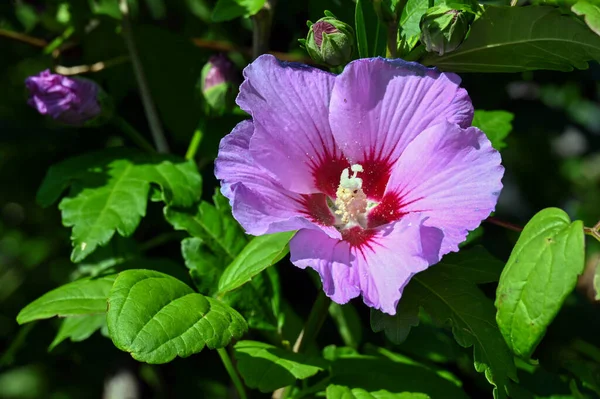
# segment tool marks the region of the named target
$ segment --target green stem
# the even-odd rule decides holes
[[[302,331],[300,333],[293,348],[294,352],[302,352],[316,337],[320,329],[328,314],[328,311],[331,301],[321,289],[312,307],[311,311]]]
[[[232,363],[229,355],[226,348],[218,348],[217,351],[236,389],[240,398],[241,399],[247,399],[247,398],[243,383],[241,381]]]
[[[183,238],[182,232],[177,231],[175,232],[167,232],[159,235],[141,244],[139,248],[141,252],[144,252],[164,244],[168,242]]]
[[[321,289],[311,309],[311,311],[306,322],[295,343],[293,349],[294,352],[302,352],[315,339],[327,316],[331,301]],[[290,385],[274,392],[272,398],[287,399],[292,390],[293,386]]]
[[[131,58],[135,76],[138,84],[143,105],[156,148],[159,153],[169,153],[169,148],[163,132],[157,112],[156,107],[151,95],[149,87],[135,43],[132,30],[131,22],[129,18],[129,11],[128,0],[119,0],[119,6],[122,16],[122,30],[126,45]]]
[[[125,135],[133,141],[136,145],[145,150],[152,153],[156,152],[153,146],[132,126],[129,123],[119,116],[114,116],[112,121]]]
[[[398,24],[396,21],[392,21],[388,26],[387,37],[387,45],[386,58],[396,58],[398,49],[398,40],[397,42],[398,34]]]
[[[188,147],[185,157],[185,159],[190,160],[194,159],[195,157],[200,144],[203,137],[203,133],[199,126],[195,131],[191,141]]]

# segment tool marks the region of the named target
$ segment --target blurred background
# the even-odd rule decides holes
[[[215,353],[208,351],[161,366],[141,365],[114,347],[111,341],[97,332],[84,343],[62,342],[49,351],[60,321],[48,320],[19,327],[14,319],[21,308],[42,294],[82,274],[96,262],[92,256],[81,264],[70,263],[70,230],[62,226],[58,207],[41,208],[35,201],[36,192],[50,165],[69,157],[109,146],[132,145],[111,125],[93,128],[65,128],[43,117],[28,105],[24,79],[47,68],[66,74],[77,74],[97,81],[112,98],[118,113],[151,140],[128,54],[122,38],[120,15],[115,0],[7,0],[0,2],[0,398],[147,398],[233,398],[228,378]],[[590,227],[600,219],[600,68],[595,62],[588,70],[563,73],[545,71],[511,74],[462,74],[464,84],[478,110],[507,110],[514,114],[513,129],[502,152],[507,174],[495,217],[522,226],[543,207],[560,207]],[[194,131],[201,122],[205,134],[197,157],[204,177],[204,194],[209,201],[216,185],[212,164],[220,141],[244,116],[236,112],[216,115],[207,111],[199,86],[200,72],[211,55],[226,53],[236,65],[239,82],[242,68],[251,61],[252,23],[246,18],[217,24],[210,19],[214,0],[136,0],[131,3],[134,36],[172,152],[183,156]],[[278,1],[268,49],[289,60],[311,62],[297,42],[307,34],[306,20],[318,20],[326,9],[351,25],[355,19],[353,0]],[[557,347],[566,337],[597,343],[600,330],[599,310],[591,291],[591,275],[586,274],[535,354],[564,369]],[[469,364],[472,350],[459,348],[449,336],[423,326],[396,350],[408,354],[420,338],[440,342],[432,351],[458,376],[466,376],[465,389],[474,398],[489,398],[489,387]],[[146,255],[169,262],[179,275],[186,276],[178,241],[146,246],[156,231],[167,227],[160,207],[150,203],[147,216],[131,239],[112,240],[110,251],[132,246]],[[294,313],[305,319],[317,292],[310,275],[283,261],[278,267],[283,292]],[[486,223],[479,241],[497,257],[506,261],[518,234]],[[354,302],[365,341],[386,346],[384,336],[370,332],[368,310],[359,300]],[[318,339],[320,345],[343,344],[331,320],[327,321]],[[599,243],[588,241],[588,261],[591,271],[600,257]],[[538,385],[553,385],[539,375],[523,375]],[[584,370],[598,383],[599,369]],[[431,354],[411,353],[432,362]],[[559,394],[561,387],[552,387]]]

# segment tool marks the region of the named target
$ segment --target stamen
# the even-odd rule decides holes
[[[340,184],[336,193],[335,207],[336,207],[335,213],[341,216],[342,223],[347,224],[352,221],[359,223],[358,218],[366,212],[367,208],[367,198],[362,189],[362,179],[357,177],[358,173],[364,171],[363,166],[359,164],[353,164],[350,168],[354,174],[350,177],[350,172],[348,168],[343,170],[340,179]]]

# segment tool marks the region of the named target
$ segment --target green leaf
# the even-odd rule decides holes
[[[189,286],[174,278],[162,273],[146,270],[129,270],[119,274],[109,294],[107,320],[109,333],[115,345],[120,349],[131,353],[132,357],[140,361],[156,364],[169,362],[177,356],[186,357],[201,351],[206,346],[211,349],[226,347],[232,339],[239,339],[247,329],[246,321],[232,308],[216,300],[194,292]]]
[[[372,395],[377,392],[386,391],[391,394],[399,394],[411,392],[420,392],[433,398],[456,399],[464,399],[468,398],[461,388],[426,367],[415,362],[402,363],[379,357],[362,355],[346,350],[350,348],[339,348],[335,355],[324,353],[326,357],[332,360],[331,367],[331,376],[330,383],[348,388],[354,392],[368,392]],[[331,351],[329,346],[324,352]]]
[[[57,288],[45,294],[31,303],[21,310],[17,317],[17,323],[22,324],[36,320],[50,318],[55,316],[64,317],[78,315],[101,314],[106,312],[108,294],[116,278],[115,274],[99,278],[86,278],[72,282]]]
[[[494,320],[494,308],[492,302],[475,285],[497,281],[503,264],[478,247],[455,254],[448,255],[439,263],[413,277],[405,289],[395,316],[391,316],[375,311],[371,312],[371,324],[374,331],[385,331],[387,337],[394,342],[398,343],[405,339],[411,327],[419,323],[418,312],[421,307],[441,326],[450,321],[455,340],[463,347],[474,347],[475,370],[484,373],[489,382],[495,386],[494,391],[495,398],[506,398],[506,391],[510,379],[516,380],[516,370],[512,356]]]
[[[157,184],[161,189],[163,201],[169,205],[180,206],[189,206],[199,199],[201,191],[201,178],[195,165],[191,162],[168,156],[147,154],[125,149],[103,151],[72,158],[51,167],[38,192],[37,200],[43,206],[48,206],[57,200],[65,189],[70,187],[69,193],[59,204],[64,226],[73,227],[71,239],[74,247],[71,257],[73,262],[79,262],[101,245],[107,244],[116,232],[123,236],[129,236],[134,232],[145,213],[151,184]]]
[[[65,318],[62,322],[58,332],[55,338],[50,345],[48,349],[50,351],[63,341],[68,338],[73,342],[80,342],[90,337],[92,334],[106,325],[106,314],[97,314],[99,315],[81,316],[76,316]]]
[[[297,379],[306,379],[327,368],[327,362],[319,358],[312,358],[302,354],[289,351],[261,342],[247,340],[238,342],[234,347],[235,358],[238,362],[238,369],[247,386],[258,389],[262,392],[270,392],[282,387],[294,384]]]
[[[357,0],[355,12],[355,24],[357,40],[357,46],[359,58],[364,58],[380,56],[385,56],[387,39],[385,26],[379,20],[374,10],[372,2],[363,0]]]
[[[373,392],[369,392],[360,388],[356,388],[352,389],[348,387],[337,385],[331,385],[327,387],[326,394],[326,399],[430,399],[428,395],[420,393],[410,393],[406,392],[402,393],[393,393],[383,390]]]
[[[506,147],[505,139],[512,130],[512,122],[514,115],[510,112],[498,110],[499,111],[492,111],[476,110],[474,116],[472,125],[482,130],[491,142],[494,148],[499,151]]]
[[[238,255],[248,242],[247,237],[237,222],[231,216],[231,210],[227,207],[223,208],[224,205],[214,206],[207,202],[202,201],[195,209],[181,209],[170,207],[165,207],[165,217],[169,223],[171,223],[176,230],[185,230],[191,235],[200,239],[212,252],[217,257],[224,258],[227,263],[231,262]]]
[[[218,22],[228,21],[242,16],[247,17],[254,15],[260,11],[266,0],[218,0],[213,11],[212,18],[213,21]]]
[[[544,335],[547,327],[552,321],[562,306],[564,301],[576,285],[578,275],[583,272],[585,260],[583,222],[577,221],[572,223],[565,212],[556,208],[547,208],[537,213],[526,225],[515,246],[500,279],[497,291],[496,302],[497,311],[496,320],[506,341],[515,354],[524,358],[529,358]]]
[[[457,72],[515,72],[541,69],[563,71],[570,71],[575,68],[586,69],[589,61],[600,59],[600,38],[574,17],[570,15],[563,15],[559,10],[552,7],[529,6],[525,7],[500,7],[488,6],[480,18],[473,23],[469,36],[460,48],[453,52],[440,56],[430,54],[423,59],[422,63],[436,66],[443,70],[449,70]]]
[[[224,271],[219,281],[219,292],[223,293],[234,290],[247,282],[267,268],[280,260],[286,255],[289,250],[287,245],[295,233],[295,232],[288,232],[278,233],[260,236],[253,239]]]
[[[402,54],[406,54],[412,50],[419,40],[421,31],[420,28],[420,20],[429,7],[429,0],[408,0],[402,12],[400,19],[400,30],[399,35],[401,40],[400,45]],[[436,0],[434,4],[439,3]]]
[[[598,35],[600,35],[600,7],[597,2],[595,5],[588,1],[581,0],[576,3],[571,8],[572,12],[579,16],[583,16],[586,23],[590,29]]]
[[[218,191],[213,197],[214,206],[206,202],[201,203],[196,209],[192,210],[170,208],[165,209],[165,215],[168,221],[178,230],[185,230],[194,237],[182,241],[182,253],[193,280],[200,293],[207,295],[215,295],[218,289],[218,282],[226,268],[244,248],[248,242],[248,237],[231,215],[231,209],[227,201]],[[257,275],[247,284],[239,290],[220,296],[222,300],[239,311],[246,319],[251,328],[273,331],[277,329],[277,316],[279,309],[275,304],[276,292],[279,288],[279,282]]]

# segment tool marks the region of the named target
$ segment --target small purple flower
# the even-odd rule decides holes
[[[98,101],[99,87],[91,80],[69,77],[52,73],[47,69],[38,75],[27,78],[25,83],[30,93],[28,104],[36,108],[42,115],[50,115],[53,119],[66,124],[79,126],[101,114],[101,108]]]
[[[280,62],[270,55],[260,57],[244,70],[245,79],[236,102],[253,117],[239,124],[221,143],[215,171],[222,184],[222,192],[230,200],[234,216],[249,233],[254,235],[299,230],[290,243],[291,261],[300,268],[312,267],[320,274],[326,294],[340,305],[360,295],[368,306],[394,315],[403,289],[413,275],[436,263],[446,253],[458,250],[458,244],[494,210],[502,185],[503,169],[500,156],[482,131],[472,127],[473,107],[466,91],[459,87],[460,79],[456,74],[438,72],[416,63],[378,58],[353,61],[338,76],[310,67]]]

